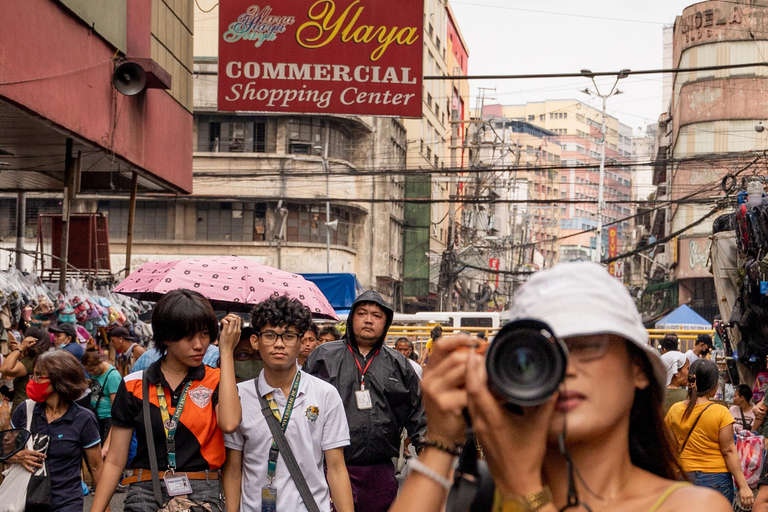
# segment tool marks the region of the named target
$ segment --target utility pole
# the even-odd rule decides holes
[[[26,212],[26,192],[18,192],[17,196],[16,211],[16,260],[15,258],[16,267],[19,271],[23,271],[23,257],[24,247]]]
[[[77,190],[78,176],[80,170],[81,160],[81,152],[78,152],[77,158],[73,158],[73,138],[67,138],[65,149],[65,183],[62,205],[61,244],[59,286],[59,290],[63,295],[66,291],[66,286],[68,261],[70,216]]]
[[[623,93],[616,88],[619,81],[629,75],[630,69],[624,69],[620,71],[609,93],[607,94],[601,94],[594,78],[594,74],[589,69],[582,69],[581,72],[584,76],[591,78],[594,88],[594,92],[587,88],[581,91],[588,95],[594,95],[602,99],[602,129],[601,156],[599,173],[596,238],[596,256],[597,262],[602,262],[602,229],[603,225],[602,216],[602,212],[604,208],[604,177],[606,142],[606,114],[607,99],[611,96]]]
[[[326,272],[330,274],[330,264],[331,260],[330,253],[331,237],[330,232],[331,228],[330,213],[330,171],[328,162],[329,154],[330,124],[327,119],[325,122],[325,137],[324,146],[315,146],[315,150],[320,149],[322,152],[322,164],[326,179],[326,219],[325,223],[326,227]]]
[[[512,210],[512,226],[511,231],[510,262],[514,263],[515,259],[514,256],[516,244],[517,218],[517,202],[514,202]],[[521,149],[518,136],[516,143],[516,159],[514,168],[512,172],[512,200],[517,200],[517,171],[520,165]],[[510,300],[514,293],[517,282],[516,276],[511,276],[512,282],[512,289],[509,294]],[[512,265],[510,265],[510,270],[513,270]]]

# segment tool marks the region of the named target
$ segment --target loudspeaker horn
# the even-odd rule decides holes
[[[142,66],[134,62],[129,62],[121,63],[115,70],[112,79],[113,84],[118,91],[124,95],[131,96],[138,94],[146,87],[146,73]]]

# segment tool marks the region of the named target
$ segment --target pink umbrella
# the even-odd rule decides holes
[[[251,306],[273,296],[286,295],[297,299],[307,306],[315,317],[340,320],[326,298],[315,284],[299,275],[277,269],[235,256],[207,257],[182,260],[148,262],[132,273],[116,287],[114,291],[140,300],[157,301],[163,295],[175,289],[188,289],[197,291],[210,300],[215,310],[249,311]]]

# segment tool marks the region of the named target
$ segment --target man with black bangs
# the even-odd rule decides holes
[[[123,486],[130,484],[124,507],[125,512],[153,512],[157,510],[153,493],[151,467],[147,442],[154,442],[160,477],[167,483],[162,487],[162,499],[165,504],[172,496],[185,495],[197,503],[210,503],[221,508],[218,472],[224,462],[225,452],[222,432],[233,432],[240,423],[242,414],[235,379],[233,349],[239,340],[241,319],[232,313],[221,321],[219,370],[202,364],[206,350],[219,331],[219,323],[209,302],[199,293],[183,289],[169,292],[158,301],[152,313],[152,324],[155,346],[162,357],[145,371],[132,372],[120,383],[113,406],[111,442],[102,478],[105,484],[98,486],[91,511],[103,512],[107,507],[125,466],[133,432],[138,436],[138,450],[131,464],[133,474],[122,481]],[[145,439],[143,399],[148,399],[150,404],[150,423],[154,439]],[[148,381],[148,395],[143,391],[144,378]]]

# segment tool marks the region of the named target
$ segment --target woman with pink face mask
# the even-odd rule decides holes
[[[92,412],[76,404],[75,400],[81,397],[87,387],[82,366],[72,354],[66,351],[49,351],[38,357],[26,389],[29,399],[35,402],[31,427],[31,432],[50,436],[47,454],[26,449],[19,452],[8,460],[9,463],[19,463],[30,472],[34,472],[46,461],[51,482],[50,512],[83,512],[83,498],[80,473],[81,461],[85,456],[93,474],[94,486],[98,486],[102,468],[102,460],[98,422]],[[23,405],[16,409],[12,417],[12,428],[24,428],[27,424],[27,407]]]

